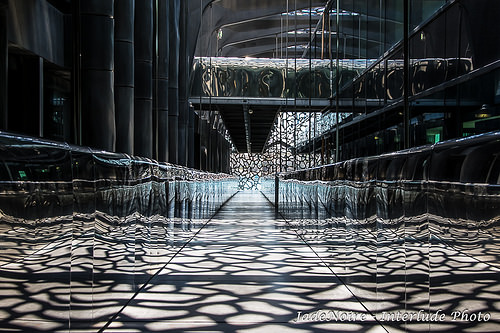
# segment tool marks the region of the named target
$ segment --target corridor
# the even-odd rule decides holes
[[[500,332],[500,28],[500,0],[451,0],[0,0],[0,332],[44,333],[180,332]]]
[[[239,191],[210,219],[194,222],[180,219],[168,220],[159,216],[147,218],[133,214],[117,221],[102,213],[97,213],[94,221],[74,215],[72,225],[63,216],[49,223],[37,220],[30,253],[27,239],[13,237],[15,232],[25,235],[25,231],[14,227],[11,234],[11,250],[2,254],[0,314],[2,318],[0,332],[150,332],[179,331],[224,332],[411,332],[440,330],[498,332],[498,289],[499,269],[487,263],[486,252],[472,257],[463,250],[434,239],[430,247],[413,235],[400,242],[389,231],[355,227],[345,218],[314,219],[307,215],[305,206],[290,222],[275,218],[274,208],[262,193],[257,191]],[[94,230],[79,234],[78,224],[92,223]],[[35,247],[37,241],[47,238],[50,233],[53,238],[51,243]],[[19,261],[8,263],[8,257],[19,256]]]
[[[115,318],[111,319],[105,332],[158,331],[175,330],[259,332],[282,332],[359,331],[380,332],[385,331],[325,265],[310,247],[305,243],[282,221],[274,219],[274,209],[262,194],[256,191],[243,191],[236,194],[192,239],[170,261],[120,312]],[[335,311],[345,322],[312,321],[307,318],[308,314],[318,310]]]

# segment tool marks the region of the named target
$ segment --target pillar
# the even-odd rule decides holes
[[[194,168],[197,169],[202,170],[201,159],[201,145],[202,147],[201,140],[200,127],[201,122],[199,116],[195,113],[193,111],[193,118],[194,116],[193,125],[193,129],[194,133],[193,138],[193,158]]]
[[[20,133],[32,136],[43,136],[43,127],[42,123],[43,117],[43,58],[34,55],[16,54],[11,54],[8,60],[10,64],[7,75],[9,78],[7,89],[8,103],[7,107],[8,111],[7,118],[8,122],[7,130]]]
[[[209,150],[210,152],[210,124],[205,119],[199,118],[199,126],[198,130],[200,134],[200,148],[199,153],[200,165],[200,169],[204,171],[209,171],[210,163]]]
[[[80,2],[81,28],[81,90],[82,144],[96,148],[113,151],[115,147],[115,134],[114,75],[114,0],[84,0]]]
[[[36,98],[37,96],[38,125],[38,137],[44,137],[44,59],[41,57],[37,57],[35,60],[35,65],[37,74],[37,81],[36,85],[37,93]]]
[[[152,0],[140,0],[135,3],[134,49],[135,63],[135,81],[134,122],[134,154],[139,156],[153,158],[153,116],[152,107],[153,75],[153,5]]]
[[[116,151],[134,155],[134,69],[135,65],[134,50],[134,31],[135,9],[135,0],[115,0],[115,40],[114,44],[115,48],[115,106],[116,128]]]
[[[155,74],[155,90],[154,107],[156,115],[157,145],[157,159],[162,162],[167,162],[169,157],[168,134],[168,117],[169,111],[168,106],[169,94],[168,96],[169,84],[169,0],[158,0],[157,16],[157,34],[158,38],[157,45],[157,58]]]
[[[8,93],[7,87],[8,81],[8,48],[7,15],[7,0],[0,0],[0,130],[7,130],[7,113],[8,99],[7,101]]]
[[[169,155],[169,163],[178,164],[178,135],[179,113],[179,62],[180,40],[179,24],[180,12],[180,0],[170,0],[169,3],[169,60],[168,103],[168,125],[169,129],[168,133]]]
[[[195,165],[195,148],[197,152],[199,148],[195,147],[195,116],[194,109],[192,105],[191,104],[189,108],[188,131],[188,136],[187,134],[188,141],[187,148],[188,156],[188,160],[187,167],[192,168],[199,167]]]
[[[179,89],[179,118],[178,129],[179,133],[178,146],[178,164],[180,165],[187,166],[188,154],[187,144],[188,142],[188,129],[189,113],[188,92],[189,76],[187,42],[189,38],[187,26],[187,15],[188,4],[186,1],[182,1],[180,9],[179,26],[180,39],[179,60],[179,81],[178,85]]]

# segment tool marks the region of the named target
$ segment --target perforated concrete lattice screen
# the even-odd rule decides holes
[[[239,189],[260,189],[261,185],[261,178],[268,175],[302,169],[317,165],[321,162],[321,154],[310,152],[299,153],[296,147],[300,146],[301,142],[305,142],[311,135],[315,136],[314,115],[302,112],[281,112],[278,116],[275,122],[271,133],[262,153],[243,153],[233,152],[231,155],[231,174],[235,176],[239,177]]]

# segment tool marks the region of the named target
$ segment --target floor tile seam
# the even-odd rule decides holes
[[[384,330],[389,333],[389,332],[381,322],[377,318],[375,314],[371,311],[369,309],[355,294],[349,287],[343,279],[334,272],[332,268],[328,265],[326,263],[309,243],[298,230],[291,228],[295,233],[302,241],[314,254],[329,271],[335,276],[337,280],[341,282],[343,285],[360,305],[364,308]],[[276,208],[276,219],[278,219],[278,216],[288,225],[293,228],[293,224],[282,214]],[[261,190],[261,195],[267,200],[269,205],[276,207],[269,199],[268,197],[264,195]]]
[[[151,321],[144,319],[140,320],[127,320],[122,322],[129,323],[142,323],[146,322],[151,323],[173,323],[177,324],[186,323],[186,324],[193,323],[208,323],[225,324],[232,325],[239,324],[262,325],[277,324],[281,324],[298,325],[299,328],[301,324],[302,325],[320,325],[324,324],[337,325],[353,325],[357,324],[359,325],[374,324],[375,320],[367,321],[369,320],[361,321],[337,322],[329,322],[325,321],[323,322],[305,321],[299,324],[292,321],[282,321],[280,320],[263,322],[247,321],[237,321],[231,322],[219,320],[174,320],[176,319],[170,320],[166,319],[154,320]],[[225,315],[218,315],[221,316],[227,316]]]
[[[239,191],[236,191],[224,202],[221,205],[207,221],[185,242],[167,262],[152,275],[150,277],[134,294],[127,302],[126,304],[122,306],[120,310],[113,315],[106,323],[104,326],[99,329],[98,333],[104,332],[118,317],[122,312],[142,291],[146,289],[150,282],[163,271],[174,258],[192,241],[205,227],[219,212],[219,211],[239,193]]]

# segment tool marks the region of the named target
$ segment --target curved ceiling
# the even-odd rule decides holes
[[[329,24],[327,20],[324,24],[322,19],[325,8],[330,9],[333,16],[336,11],[336,1],[328,0],[214,0],[205,8],[196,50],[196,56],[250,57],[273,58],[297,58],[309,56],[305,50],[311,50],[310,55],[317,58],[321,58],[321,52],[318,48],[328,42],[328,29],[334,37],[336,29],[334,20]],[[384,6],[383,13],[381,0],[342,0],[339,7],[340,19],[341,41],[339,51],[343,58],[358,58],[362,56],[371,58],[379,56],[383,39],[382,35],[385,29],[397,31],[401,25],[401,10],[396,6]],[[311,42],[316,38],[316,42]],[[383,16],[384,20],[379,19]]]
[[[202,15],[199,23],[200,28],[196,45],[195,57],[242,57],[265,58],[328,58],[330,53],[335,57],[337,41],[339,46],[338,55],[342,59],[378,58],[388,46],[387,31],[397,32],[402,29],[402,18],[400,4],[394,0],[390,6],[386,0],[342,0],[338,9],[336,0],[203,0]],[[224,103],[212,104],[210,109],[219,111],[238,151],[258,152],[262,151],[280,105],[266,104],[264,98],[258,106],[244,103]],[[204,109],[203,103],[193,101],[198,109]],[[323,21],[325,11],[330,13],[330,20]],[[250,107],[256,112],[250,117],[247,112]],[[339,17],[338,33],[336,21]]]

